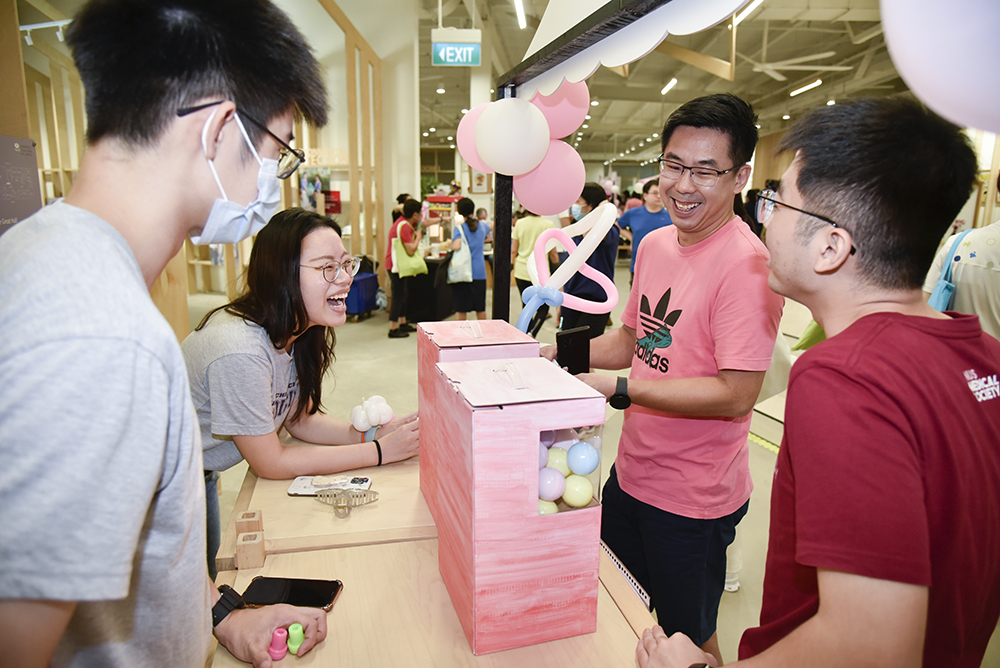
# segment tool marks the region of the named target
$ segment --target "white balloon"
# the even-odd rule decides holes
[[[994,0],[954,0],[946,5],[930,0],[881,0],[881,18],[887,45],[894,65],[909,88],[929,107],[942,116],[959,125],[1000,133],[1000,90],[988,73],[996,61],[996,36],[1000,20],[1000,5]]]
[[[549,125],[540,109],[526,100],[517,98],[506,98],[492,103],[480,116],[476,129],[475,138],[476,150],[481,160],[500,174],[515,176],[527,173],[536,168],[544,159],[549,147]]]
[[[593,217],[592,227],[577,247],[552,275],[546,285],[559,290],[580,268],[597,248],[615,221],[617,213],[617,208],[609,202],[604,202],[586,216],[584,220]],[[568,231],[573,225],[563,230]]]

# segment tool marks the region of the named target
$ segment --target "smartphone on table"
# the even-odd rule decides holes
[[[328,612],[334,605],[342,590],[342,582],[338,580],[324,580],[289,578],[278,578],[257,576],[251,582],[243,594],[244,601],[249,608],[284,603],[296,606],[321,608]]]

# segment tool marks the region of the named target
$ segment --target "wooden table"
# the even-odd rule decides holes
[[[220,573],[219,582],[227,582],[242,592],[255,575],[341,579],[345,589],[328,617],[329,633],[326,640],[301,659],[290,655],[275,665],[357,667],[485,666],[499,668],[570,667],[633,668],[638,633],[654,622],[612,564],[602,552],[601,582],[599,591],[597,632],[482,656],[473,656],[438,569],[437,540],[429,539],[272,555],[261,569]],[[245,666],[233,658],[224,648],[219,647],[214,657],[214,667]],[[611,597],[615,591],[621,600]]]
[[[272,555],[328,548],[431,538],[437,538],[437,528],[419,488],[419,457],[400,462],[351,471],[351,475],[372,477],[372,490],[379,491],[379,500],[371,505],[355,508],[348,518],[337,518],[332,507],[312,497],[288,496],[287,490],[292,481],[259,479],[252,471],[248,471],[236,502],[230,522],[223,534],[216,564],[219,572],[235,569],[236,517],[245,510],[261,510],[262,514],[266,553],[269,561]]]

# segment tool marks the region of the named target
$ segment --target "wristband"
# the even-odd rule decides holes
[[[213,627],[217,626],[227,617],[229,613],[236,609],[242,609],[245,605],[243,598],[229,585],[224,584],[217,587],[221,597],[212,609]]]
[[[378,461],[377,466],[381,466],[383,457],[382,454],[382,450],[379,442],[376,438],[372,441],[375,445],[377,450],[378,457]]]

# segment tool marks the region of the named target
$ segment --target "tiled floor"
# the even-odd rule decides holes
[[[324,385],[324,408],[329,414],[347,421],[351,408],[375,393],[383,395],[399,416],[417,410],[416,335],[403,339],[387,339],[388,320],[386,312],[380,312],[358,323],[349,322],[337,330],[336,362]],[[720,608],[719,635],[724,659],[735,660],[739,639],[744,630],[758,623],[768,531],[771,481],[776,455],[767,442],[780,444],[784,405],[783,392],[757,405],[752,428],[762,439],[751,441],[750,464],[755,487],[749,511],[739,528],[743,559],[739,591],[725,594]],[[788,302],[780,325],[782,334],[793,344],[811,318],[809,311],[799,304]],[[615,456],[622,423],[621,413],[608,407],[602,472],[605,479]],[[227,522],[246,469],[245,462],[222,474],[222,521]],[[196,324],[207,310],[226,301],[222,295],[192,295],[189,300],[192,324]],[[621,323],[620,316],[628,290],[628,265],[620,260],[615,281],[622,299],[612,315],[615,326]],[[1000,634],[996,634],[982,667],[1000,668]],[[554,343],[557,321],[554,317],[546,321],[538,337],[542,343]],[[511,321],[515,322],[521,308],[516,289],[511,288]]]

